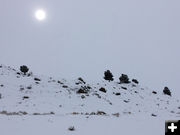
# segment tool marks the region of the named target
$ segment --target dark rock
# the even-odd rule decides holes
[[[157,92],[155,91],[151,92],[154,94],[157,94]]]
[[[17,72],[18,75],[21,75],[20,72]]]
[[[35,81],[40,81],[42,80],[38,78],[34,78]]]
[[[89,86],[87,86],[87,89],[91,89],[91,87]]]
[[[50,112],[51,116],[52,115],[56,114],[54,112]]]
[[[98,90],[105,93],[106,93],[106,89],[102,87]]]
[[[118,95],[122,95],[119,93],[115,93],[115,95],[120,96]]]
[[[118,113],[115,113],[111,115],[118,117],[121,115]]]
[[[83,95],[80,97],[83,99],[86,97]]]
[[[3,83],[2,85],[1,83],[0,87],[4,87]]]
[[[125,87],[120,87],[123,89],[127,90],[127,88]]]
[[[87,94],[88,92],[88,91],[81,88],[76,92],[79,94]]]
[[[136,90],[135,93],[138,93]]]
[[[124,100],[125,103],[128,103],[130,101]]]
[[[90,115],[96,115],[96,113],[95,112],[91,112]]]
[[[151,115],[151,116],[156,117],[158,115],[152,114]]]
[[[28,77],[33,76],[33,73],[31,72],[27,74]]]
[[[32,86],[28,86],[27,89],[32,89]]]
[[[81,83],[77,82],[74,84],[78,85]]]
[[[58,80],[57,83],[62,84],[64,84],[62,82]]]
[[[133,82],[137,84],[139,84],[139,83],[136,79],[132,79],[132,83]]]
[[[23,99],[29,99],[29,97],[28,96],[24,96]]]
[[[98,111],[97,114],[98,115],[106,115],[106,113],[102,111]]]
[[[42,115],[39,113],[33,113],[33,115]]]
[[[70,131],[75,131],[75,130],[74,126],[72,126],[67,129]]]
[[[97,93],[92,94],[95,95],[99,98],[101,98],[101,96]]]
[[[20,91],[23,91],[25,89],[22,87],[21,86]]]

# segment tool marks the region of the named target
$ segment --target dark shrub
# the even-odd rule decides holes
[[[66,85],[61,86],[64,88],[68,88],[68,86]]]
[[[106,113],[102,111],[97,111],[97,115],[106,115]]]
[[[109,81],[109,82],[114,80],[113,77],[112,72],[111,74],[110,70],[108,70],[104,72],[104,79]]]
[[[106,89],[102,87],[98,90],[105,93],[106,93]]]
[[[88,86],[81,86],[81,88],[76,92],[79,94],[88,94],[89,90],[87,87]]]
[[[78,80],[85,84],[87,83],[80,77],[79,76]]]
[[[120,83],[130,83],[128,76],[126,74],[122,74],[120,78],[119,77]]]
[[[171,93],[168,87],[164,87],[163,93],[166,95],[172,96],[171,95]]]
[[[132,79],[132,83],[133,82],[137,84],[139,83],[136,79]]]
[[[29,68],[27,66],[23,65],[24,66],[20,66],[20,71],[24,73],[24,76],[29,70]]]

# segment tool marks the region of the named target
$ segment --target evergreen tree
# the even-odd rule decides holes
[[[112,72],[111,74],[110,70],[108,70],[104,72],[104,79],[109,81],[109,82],[114,80],[113,77]]]
[[[23,65],[24,66],[20,66],[20,71],[24,73],[25,76],[26,74],[29,70],[29,68],[27,66]]]

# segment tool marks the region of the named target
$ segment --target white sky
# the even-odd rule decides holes
[[[34,73],[70,79],[74,79],[81,76],[87,80],[98,80],[103,78],[103,72],[107,69],[111,69],[117,81],[121,73],[127,73],[131,78],[136,78],[144,85],[161,92],[164,86],[168,86],[177,97],[180,92],[180,85],[179,81],[180,71],[180,64],[179,60],[180,56],[179,50],[180,50],[180,0],[90,0],[32,0],[28,1],[20,0],[0,0],[0,63],[11,66],[18,67],[23,64],[28,65]],[[34,12],[39,8],[43,8],[47,14],[47,19],[42,22],[37,21],[34,16]]]

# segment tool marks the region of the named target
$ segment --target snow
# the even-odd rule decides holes
[[[118,118],[114,117],[94,116],[87,118],[83,116],[10,116],[12,117],[4,116],[0,116],[1,122],[0,130],[3,135],[51,135],[49,134],[57,135],[61,134],[62,135],[85,135],[83,134],[90,135],[109,135],[111,134],[116,135],[123,134],[130,135],[134,134],[139,135],[164,135],[165,128],[165,124],[164,120],[160,120],[156,118],[138,118],[124,117]],[[70,131],[67,129],[71,126],[74,126],[75,130],[76,131]]]
[[[0,70],[0,92],[1,96],[0,103],[0,130],[3,135],[25,135],[40,134],[47,135],[51,134],[55,135],[62,134],[71,134],[84,135],[97,134],[110,135],[108,134],[118,135],[121,133],[128,135],[132,134],[143,135],[155,134],[160,135],[164,134],[164,128],[165,120],[174,119],[178,119],[180,116],[180,108],[179,99],[166,95],[162,93],[153,94],[152,90],[135,83],[124,84],[120,84],[114,81],[110,82],[103,80],[100,82],[88,82],[84,83],[78,79],[76,80],[70,80],[30,74],[30,75],[24,75],[17,70],[7,66],[1,65]],[[89,91],[83,94],[82,93],[78,94],[77,92],[80,88]],[[70,131],[67,129],[71,126],[75,126],[75,131]],[[99,91],[101,87],[105,88],[107,91],[106,93]],[[35,81],[34,78],[39,78],[41,81]],[[126,86],[127,90],[121,88]],[[120,95],[115,95],[115,93],[120,93]]]

